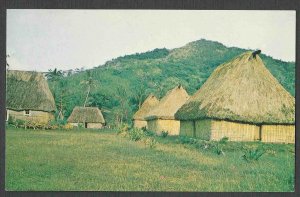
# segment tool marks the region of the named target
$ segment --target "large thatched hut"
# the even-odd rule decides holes
[[[295,137],[295,100],[280,84],[264,65],[260,57],[254,53],[250,52],[246,52],[235,58],[229,62],[218,66],[205,83],[176,113],[175,117],[181,121],[181,129],[180,134],[197,137],[204,139],[218,140],[225,136],[234,141],[251,141],[260,140],[266,142],[273,142],[294,143]]]
[[[16,119],[38,123],[46,123],[49,121],[54,119],[54,115],[53,113],[56,109],[56,108],[53,96],[48,86],[48,84],[42,73],[34,72],[30,71],[26,71],[8,70],[6,76],[6,107],[7,121],[9,117],[16,120]]]
[[[134,127],[141,128],[146,127],[147,129],[147,120],[146,122],[145,117],[149,111],[155,107],[159,102],[159,100],[152,94],[150,94],[145,100],[138,111],[134,114],[133,119],[134,123]]]
[[[180,126],[180,121],[176,120],[175,119],[174,115],[179,108],[186,102],[189,97],[188,93],[185,90],[181,85],[179,85],[173,89],[168,92],[167,93],[155,107],[147,114],[145,118],[147,121],[147,125],[149,130],[156,131],[158,135],[159,134],[163,131],[167,131],[170,135],[177,135],[179,134]]]
[[[95,107],[78,107],[78,106],[73,109],[73,110],[67,121],[69,123],[74,126],[78,126],[82,125],[85,128],[102,128],[102,127],[105,123],[105,121],[101,112],[99,108]]]

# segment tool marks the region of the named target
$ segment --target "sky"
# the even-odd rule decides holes
[[[192,41],[203,39],[218,41],[229,47],[233,46],[248,49],[261,49],[264,54],[286,61],[295,61],[296,31],[296,11],[243,11],[165,10],[41,10],[8,9],[7,14],[7,52],[10,56],[7,60],[10,65],[10,69],[23,70],[47,71],[56,68],[63,70],[85,67],[90,68],[103,64],[107,61],[117,57],[164,47],[169,49],[181,47]]]

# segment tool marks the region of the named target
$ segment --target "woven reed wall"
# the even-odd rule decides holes
[[[78,124],[84,125],[82,123],[68,123],[71,125],[75,127],[78,127],[80,125]]]
[[[134,120],[134,127],[139,128],[143,128],[144,127],[148,128],[147,125],[147,121],[141,120]]]
[[[20,111],[8,110],[7,111],[10,117],[14,118],[12,119],[17,119],[27,121],[39,123],[47,123],[51,120],[54,120],[54,115],[52,113],[40,111],[34,111],[30,110],[30,115],[24,115],[24,111]]]
[[[212,121],[208,119],[206,120],[196,120],[195,123],[195,133],[196,137],[204,140],[210,140],[211,134],[211,127]]]
[[[293,125],[262,125],[261,134],[262,142],[266,142],[283,143],[295,143],[295,126]]]
[[[194,137],[194,121],[180,121],[180,135],[185,136]]]
[[[102,123],[88,123],[87,126],[87,128],[93,128],[98,129],[102,128],[103,124],[102,126]]]
[[[259,140],[259,126],[248,124],[239,123],[220,120],[212,120],[211,131],[211,140],[219,140],[226,136],[227,137],[228,137],[230,141],[255,141]]]
[[[152,131],[154,131],[159,135],[160,135],[162,131],[168,131],[168,135],[179,135],[180,125],[180,121],[176,120],[171,120],[153,119],[155,120],[151,120],[147,121],[148,129]]]

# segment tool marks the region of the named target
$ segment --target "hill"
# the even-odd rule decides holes
[[[84,71],[64,77],[60,80],[52,81],[49,82],[50,88],[54,95],[58,109],[62,98],[64,112],[64,116],[67,118],[75,106],[83,106],[87,90],[87,85],[83,82],[93,79],[90,95],[88,101],[88,106],[96,106],[102,109],[108,124],[113,124],[117,121],[121,121],[130,122],[134,113],[149,93],[152,93],[160,98],[169,90],[180,83],[187,91],[191,96],[201,86],[219,64],[229,61],[246,50],[234,47],[227,47],[218,42],[201,39],[190,43],[182,47],[170,50],[168,49],[156,49],[152,51],[119,57],[88,71]],[[295,94],[295,63],[278,60],[266,55],[262,54],[260,56],[269,70],[288,91],[294,96]]]

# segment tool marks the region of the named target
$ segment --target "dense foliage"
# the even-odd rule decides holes
[[[62,102],[63,114],[66,119],[69,116],[75,106],[83,106],[89,89],[90,90],[86,106],[96,106],[101,109],[108,124],[111,125],[117,122],[130,122],[134,113],[149,93],[152,93],[160,98],[170,89],[179,84],[183,86],[190,95],[194,94],[201,86],[217,66],[232,59],[246,50],[234,47],[226,47],[220,43],[201,39],[194,42],[189,43],[183,47],[170,50],[164,49],[157,49],[144,53],[140,53],[117,58],[107,62],[91,70],[79,72],[59,79],[49,81],[50,87],[54,95],[58,110]],[[294,96],[295,94],[295,62],[284,62],[262,54],[260,56],[269,70],[288,91]],[[87,85],[84,81],[93,79],[93,85]]]

